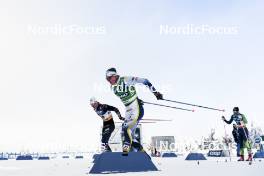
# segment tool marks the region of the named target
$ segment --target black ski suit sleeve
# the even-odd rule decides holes
[[[232,115],[229,121],[225,120],[224,120],[227,124],[231,124],[233,121],[233,117]]]
[[[103,107],[107,109],[107,111],[114,111],[120,118],[121,114],[119,110],[118,109],[117,107],[116,109],[116,107],[105,104],[102,106],[105,106]]]

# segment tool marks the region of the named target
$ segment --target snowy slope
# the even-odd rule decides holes
[[[260,161],[258,160],[254,161],[252,165],[250,165],[246,162],[239,163],[234,160],[237,158],[233,158],[231,163],[229,158],[223,158],[219,159],[215,158],[204,161],[200,161],[198,166],[197,161],[185,161],[183,156],[176,158],[153,158],[154,162],[160,171],[154,172],[133,173],[117,174],[107,174],[107,176],[113,175],[117,176],[122,175],[143,175],[147,175],[151,176],[156,175],[182,175],[186,176],[197,175],[210,176],[208,175],[220,176],[234,174],[241,176],[255,175],[259,175],[263,172],[264,166],[264,160]],[[68,159],[55,159],[47,161],[40,161],[36,160],[30,161],[17,161],[13,160],[5,161],[0,161],[0,175],[7,176],[83,176],[88,175],[89,171],[92,166],[92,161],[91,157],[82,160]]]

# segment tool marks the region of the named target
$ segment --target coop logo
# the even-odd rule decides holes
[[[127,94],[129,93],[126,93],[122,95],[119,97],[123,98],[129,95]]]
[[[222,154],[222,150],[216,150],[214,151],[209,151],[208,156],[213,157],[220,157]]]

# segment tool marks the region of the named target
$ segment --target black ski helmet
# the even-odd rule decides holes
[[[234,106],[233,111],[235,111],[239,112],[239,107],[235,107]]]
[[[106,78],[109,77],[116,75],[117,75],[117,73],[116,68],[109,68],[106,72]]]

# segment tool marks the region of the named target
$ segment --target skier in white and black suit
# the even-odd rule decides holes
[[[97,114],[102,118],[103,122],[101,145],[102,152],[111,152],[111,149],[108,144],[111,135],[115,128],[115,126],[113,118],[111,111],[113,111],[116,113],[120,120],[124,120],[124,119],[121,115],[120,110],[119,112],[118,108],[105,104],[103,104],[99,103],[94,97],[90,99],[90,103],[91,105],[94,109]]]
[[[123,145],[123,151],[124,153],[128,153],[130,151],[144,151],[142,146],[140,145],[140,141],[137,141],[135,137],[135,131],[139,122],[142,118],[144,114],[143,104],[141,100],[139,100],[135,87],[136,84],[142,84],[148,87],[153,94],[155,95],[158,100],[163,99],[163,97],[161,93],[159,93],[149,81],[148,79],[130,76],[125,76],[123,77],[117,74],[117,72],[115,68],[111,68],[106,71],[106,77],[107,81],[111,84],[111,87],[115,95],[119,97],[125,106],[126,110],[126,113],[124,122],[122,125],[122,131],[124,136]]]

